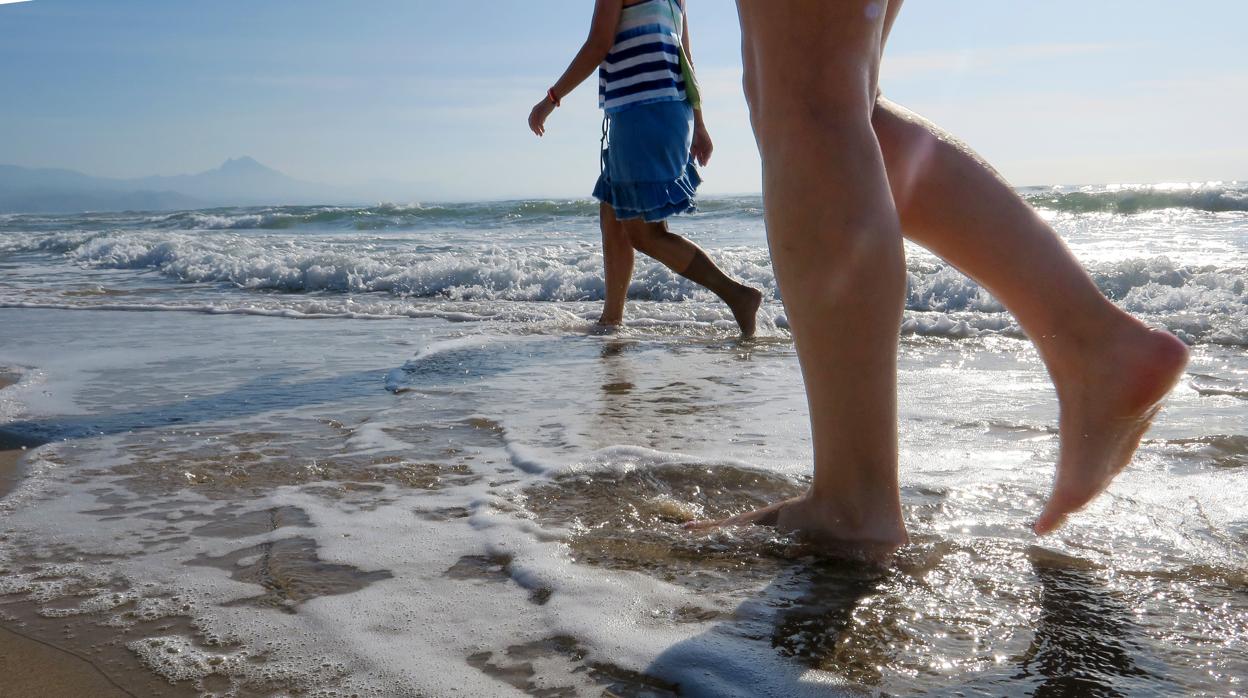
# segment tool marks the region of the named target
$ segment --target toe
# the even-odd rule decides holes
[[[1033,523],[1032,528],[1036,534],[1042,536],[1051,533],[1060,527],[1065,521],[1066,517],[1066,513],[1057,511],[1051,505],[1047,507]]]
[[[782,502],[760,509],[747,512],[723,519],[691,521],[682,526],[687,530],[697,531],[725,527],[752,525],[775,526],[778,520],[780,510],[787,502]]]
[[[1045,535],[1051,533],[1064,525],[1069,515],[1079,510],[1090,501],[1091,497],[1085,496],[1074,496],[1069,492],[1058,486],[1050,497],[1040,515],[1033,524],[1033,530],[1038,535]]]

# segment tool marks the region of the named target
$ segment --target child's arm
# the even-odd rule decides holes
[[[538,136],[543,135],[546,119],[563,98],[588,78],[607,56],[613,44],[623,6],[622,0],[596,0],[596,6],[588,37],[563,74],[550,89],[546,97],[533,107],[529,119],[529,127]]]
[[[703,120],[702,110],[699,108],[694,110],[694,129],[692,145],[690,154],[692,159],[704,166],[709,162],[713,151],[713,143]],[[687,9],[684,14],[682,42],[691,67],[693,68],[691,45]],[[687,8],[687,1],[682,5]]]

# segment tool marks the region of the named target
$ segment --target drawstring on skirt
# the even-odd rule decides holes
[[[608,145],[607,145],[609,129],[609,116],[604,111],[600,143],[600,175],[606,175],[606,157]]]

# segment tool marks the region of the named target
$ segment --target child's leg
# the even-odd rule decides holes
[[[604,325],[617,325],[622,322],[625,304],[634,266],[634,250],[630,240],[621,223],[616,217],[613,207],[603,202],[600,206],[600,221],[602,237],[605,273],[605,299],[604,308],[598,323]]]
[[[732,279],[722,272],[704,251],[691,241],[671,232],[665,222],[648,223],[640,219],[622,220],[623,226],[634,248],[656,259],[673,271],[709,289],[727,303],[732,311],[744,337],[754,336],[756,323],[756,314],[762,298],[761,292]]]

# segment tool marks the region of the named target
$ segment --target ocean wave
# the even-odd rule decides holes
[[[25,238],[25,249],[56,255],[83,269],[134,271],[158,276],[175,283],[218,284],[225,293],[315,295],[319,299],[333,294],[447,302],[598,302],[605,297],[600,246],[588,241],[518,246],[477,245],[427,248],[367,243],[342,244],[342,240],[173,231],[115,232],[101,233],[60,233]],[[1186,265],[1161,257],[1090,264],[1089,271],[1103,293],[1129,311],[1172,329],[1187,341],[1242,345],[1248,335],[1248,268]],[[1004,307],[988,291],[944,262],[917,256],[908,261],[905,308],[912,313],[971,314],[986,318],[1009,318]],[[717,304],[712,294],[646,257],[638,256],[629,298],[668,304],[690,301]],[[774,302],[780,298],[766,249],[741,246],[717,249],[714,256],[727,273],[763,290]],[[1008,320],[992,320],[961,328],[936,328],[934,334],[970,336],[979,331],[1005,331]],[[54,292],[58,300],[67,294],[47,289],[27,289],[24,299]],[[924,323],[913,323],[913,332],[926,334]]]
[[[597,331],[596,320],[602,307],[593,301],[574,304],[526,303],[424,303],[418,300],[355,301],[342,298],[309,300],[288,298],[279,300],[238,299],[172,303],[159,303],[125,300],[57,302],[53,300],[27,301],[0,301],[0,308],[147,313],[186,313],[210,315],[234,315],[301,320],[439,320],[455,323],[494,323],[493,331],[500,334],[539,335]],[[729,310],[723,305],[683,304],[677,310],[665,303],[639,302],[630,306],[626,325],[616,331],[620,337],[704,335],[735,335],[738,329]],[[971,313],[949,314],[906,311],[899,329],[902,336],[954,339],[968,339],[988,336],[1025,337],[1010,317]],[[763,338],[786,338],[790,327],[780,305],[760,310],[758,337]]]
[[[485,204],[409,205],[384,204],[368,207],[307,206],[258,209],[225,209],[179,212],[147,221],[152,227],[185,230],[286,230],[295,228],[369,230],[408,228],[435,223],[486,226],[545,217],[597,215],[597,206],[590,211],[589,202],[579,201],[561,202],[539,201],[535,202],[519,202],[514,205]]]
[[[59,254],[82,267],[155,271],[178,282],[223,282],[244,289],[290,292],[385,292],[401,296],[453,298],[461,301],[486,299],[550,301],[601,300],[603,291],[600,246],[587,241],[535,246],[476,245],[450,251],[422,251],[371,244],[343,245],[318,240],[272,239],[225,233],[202,235],[178,232],[52,234],[28,239],[19,249]],[[1248,268],[1182,265],[1162,256],[1091,264],[1088,270],[1105,295],[1138,312],[1170,312],[1196,310],[1213,314],[1237,313],[1248,300]],[[1005,308],[986,290],[948,264],[919,257],[908,262],[907,308],[912,310],[1002,312]],[[645,300],[683,301],[707,292],[652,260],[639,256],[629,296]],[[728,273],[777,294],[767,250],[753,247],[734,247],[716,250],[715,257]]]
[[[421,229],[431,227],[461,227],[484,228],[513,227],[572,220],[596,221],[599,211],[598,202],[586,199],[430,204],[404,204],[384,203],[371,206],[290,206],[221,208],[159,213],[94,213],[70,215],[16,214],[0,218],[0,231],[87,231],[105,229],[140,230],[297,230],[368,231]],[[735,200],[707,201],[701,208],[708,213],[758,215],[759,207],[738,206]]]
[[[146,221],[150,226],[170,229],[241,230],[284,230],[301,228],[369,231],[374,230],[407,229],[432,225],[447,225],[483,228],[551,223],[563,220],[595,221],[600,213],[598,201],[586,199],[567,200],[536,200],[440,204],[415,204],[403,205],[387,203],[369,207],[286,207],[263,209],[229,209],[181,212]],[[708,216],[729,216],[762,218],[761,198],[747,197],[743,199],[706,199],[699,202],[699,213]]]
[[[287,206],[220,208],[170,212],[89,213],[68,215],[34,214],[6,214],[0,218],[0,232],[15,231],[49,232],[158,229],[167,230],[294,230],[373,231],[424,229],[432,227],[508,228],[576,222],[591,225],[597,220],[600,205],[592,199],[554,199],[456,203],[382,203],[370,206]],[[1248,184],[1234,182],[1226,184],[1022,188],[1019,193],[1036,208],[1072,214],[1137,214],[1170,209],[1183,209],[1211,213],[1248,212]],[[764,205],[759,195],[727,197],[704,197],[698,201],[698,217],[714,220],[737,220],[761,223]]]
[[[1077,191],[1054,190],[1024,194],[1029,203],[1038,208],[1078,214],[1095,213],[1134,214],[1170,209],[1189,209],[1213,213],[1236,212],[1248,212],[1248,185],[1234,184],[1230,185],[1203,185],[1188,187],[1145,186],[1135,187],[1093,188]]]

